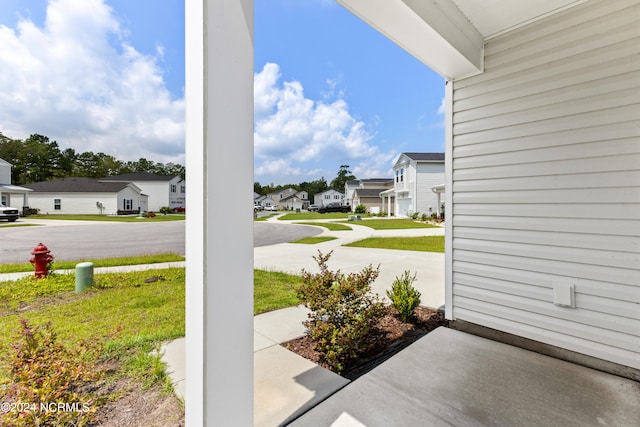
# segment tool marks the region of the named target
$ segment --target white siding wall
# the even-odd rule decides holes
[[[29,204],[31,208],[39,209],[41,214],[100,214],[100,211],[96,205],[98,201],[102,203],[104,208],[103,214],[116,214],[118,207],[118,200],[115,193],[29,193]],[[54,210],[54,199],[61,199],[60,210]]]
[[[630,0],[593,0],[486,42],[485,73],[453,83],[453,247],[448,249],[452,256],[453,317],[640,369],[640,92],[640,3]],[[553,285],[562,282],[576,285],[576,308],[564,308],[553,304]]]
[[[6,163],[3,163],[1,159],[0,160],[0,184],[9,185],[11,184],[11,168],[10,164]]]
[[[142,193],[149,196],[148,203],[148,207],[149,211],[157,211],[164,206],[169,206],[169,198],[170,186],[169,181],[134,181],[133,183],[141,189]]]
[[[437,195],[430,189],[434,186],[444,184],[444,164],[418,163],[417,166],[416,197],[416,205],[415,209],[417,212],[429,214],[429,207],[432,207],[432,213],[437,212]],[[441,199],[444,203],[444,198]]]

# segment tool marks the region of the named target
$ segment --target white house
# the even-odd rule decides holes
[[[344,202],[345,195],[341,192],[334,189],[330,189],[314,195],[314,204],[318,206],[322,206],[327,205],[330,203],[338,203],[343,204]]]
[[[394,211],[396,216],[405,217],[415,213],[427,214],[438,213],[440,204],[437,196],[430,188],[443,183],[445,178],[445,153],[402,153],[395,162],[393,169],[393,188],[380,193],[387,205],[386,210],[389,214]],[[395,207],[391,206],[392,201],[396,202]]]
[[[142,190],[149,198],[148,211],[157,211],[162,207],[166,206],[172,208],[185,207],[186,193],[186,183],[179,176],[165,175],[160,175],[147,172],[136,172],[100,178],[100,181],[121,182],[130,182]]]
[[[566,358],[639,378],[640,362],[640,138],[638,126],[640,119],[640,3],[636,0],[540,0],[535,2],[450,0],[338,0],[339,2],[446,78],[446,317],[454,320],[523,338]]]
[[[64,178],[56,180],[39,182],[25,185],[31,192],[29,198],[30,207],[39,210],[41,214],[107,214],[114,215],[120,213],[130,213],[148,210],[148,196],[142,193],[141,189],[131,182],[108,182],[87,178]]]
[[[0,202],[6,206],[10,206],[21,210],[25,207],[29,207],[29,200],[28,195],[31,190],[24,187],[12,185],[11,180],[11,169],[12,165],[3,159],[0,159]]]
[[[281,189],[267,194],[266,197],[274,202],[274,204],[278,206],[278,208],[286,210],[306,208],[309,204],[308,197],[308,193],[305,191],[299,191],[292,188]]]

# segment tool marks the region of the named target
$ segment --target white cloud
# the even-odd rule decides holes
[[[0,26],[0,105],[0,130],[6,137],[25,138],[34,133],[40,133],[58,141],[62,148],[71,147],[79,151],[105,152],[123,160],[134,160],[141,157],[158,161],[184,163],[184,99],[173,99],[163,81],[162,71],[156,63],[162,60],[163,48],[158,45],[156,57],[143,55],[125,41],[125,33],[110,8],[101,0],[49,0],[44,28],[39,28],[29,19],[22,19],[14,29]]]
[[[306,98],[302,84],[297,81],[287,81],[280,83],[280,70],[277,64],[267,63],[261,71],[254,76],[255,130],[254,135],[256,167],[255,172],[258,178],[262,175],[293,175],[299,172],[307,176],[309,170],[324,170],[329,177],[336,173],[340,164],[375,161],[375,159],[388,157],[389,154],[381,153],[378,147],[372,144],[373,135],[367,130],[364,122],[357,120],[351,115],[347,102],[340,97],[332,102],[316,101]],[[332,81],[328,81],[330,90],[336,89]],[[363,172],[371,169],[362,167]]]

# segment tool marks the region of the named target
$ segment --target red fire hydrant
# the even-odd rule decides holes
[[[35,277],[40,278],[48,276],[50,268],[50,264],[54,258],[51,254],[50,256],[50,251],[43,243],[39,243],[34,249],[31,253],[33,256],[29,261],[34,264],[35,270]]]

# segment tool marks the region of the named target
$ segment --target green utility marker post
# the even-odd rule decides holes
[[[76,287],[75,289],[76,293],[80,293],[88,287],[93,285],[94,277],[94,266],[92,262],[83,262],[76,265]]]

